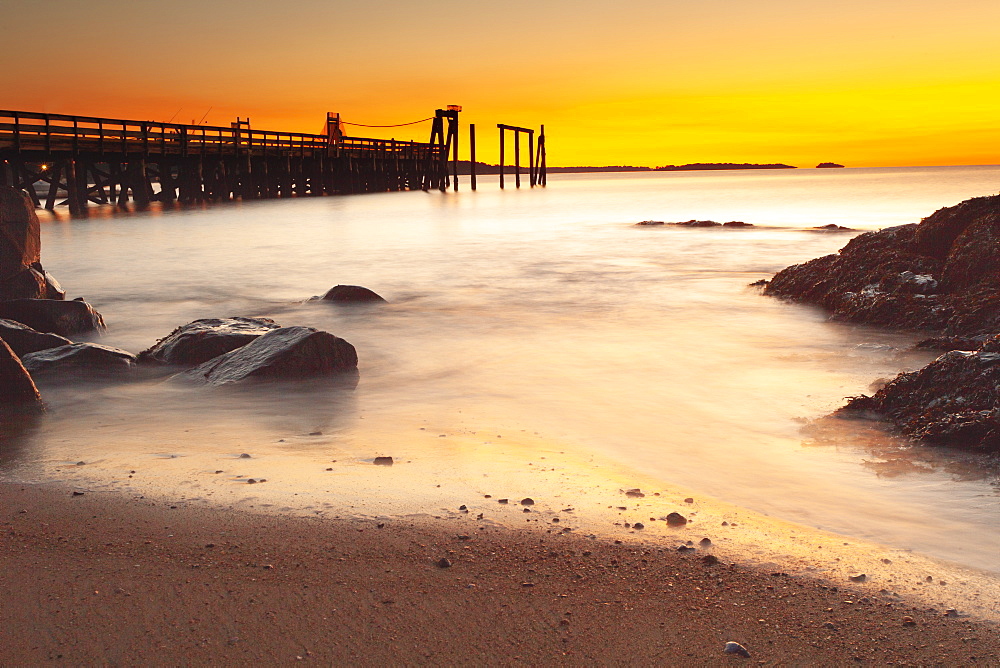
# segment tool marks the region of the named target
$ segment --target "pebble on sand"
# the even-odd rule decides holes
[[[380,466],[393,466],[393,458],[390,456],[380,456],[374,458],[373,463]]]
[[[521,505],[528,506],[534,505],[534,500],[529,497],[525,498],[520,501]]]
[[[682,515],[676,512],[672,512],[666,516],[666,520],[669,526],[683,526],[687,524],[688,520]]]
[[[735,654],[746,658],[750,658],[751,654],[746,648],[739,643],[731,641],[726,643],[724,649],[724,653],[731,654]]]

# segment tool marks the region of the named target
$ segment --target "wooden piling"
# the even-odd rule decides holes
[[[475,133],[475,124],[469,124],[470,138],[470,184],[471,190],[475,191],[477,189],[476,170],[476,156]]]

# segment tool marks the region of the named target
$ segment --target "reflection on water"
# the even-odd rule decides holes
[[[645,475],[791,520],[996,570],[996,477],[957,473],[982,470],[983,460],[905,447],[876,451],[878,438],[865,428],[824,436],[834,447],[804,447],[802,429],[875,381],[925,364],[932,355],[909,350],[916,336],[828,322],[818,310],[765,298],[746,285],[791,264],[838,250],[851,235],[809,233],[803,228],[834,223],[862,230],[915,221],[936,209],[995,189],[1000,169],[784,170],[780,173],[585,175],[559,176],[544,190],[412,193],[242,203],[45,222],[43,260],[73,296],[86,296],[110,324],[100,342],[138,352],[183,323],[204,317],[266,316],[283,325],[313,326],[343,337],[358,348],[360,374],[356,389],[317,382],[232,392],[192,388],[152,379],[119,386],[44,387],[49,413],[5,462],[9,475],[42,479],[84,475],[71,467],[83,460],[89,479],[181,489],[206,498],[269,467],[268,484],[254,486],[254,498],[280,495],[289,506],[321,505],[377,454],[434,464],[405,488],[379,488],[378,497],[426,501],[434,491],[413,491],[439,474],[467,486],[507,465],[491,459],[504,433],[536,434],[585,460],[590,452],[619,462]],[[352,309],[307,300],[339,283],[366,285],[390,301],[375,308]],[[759,227],[740,230],[634,227],[639,220],[687,220],[692,218],[751,222]]]

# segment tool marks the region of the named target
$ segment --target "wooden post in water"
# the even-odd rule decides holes
[[[501,125],[497,125],[500,130],[499,164],[500,173],[499,171],[499,184],[501,189],[505,188],[504,176],[505,166],[504,148],[505,130],[505,126]]]
[[[520,133],[518,129],[514,129],[514,164],[515,186],[518,190],[521,184],[520,171]]]
[[[470,134],[470,186],[473,191],[475,191],[477,187],[476,176],[476,158],[475,135],[475,124],[469,124]]]
[[[534,187],[536,184],[536,171],[534,149],[534,137],[533,133],[528,133],[529,159],[529,181],[530,187]]]
[[[539,184],[544,187],[547,181],[546,168],[545,130],[545,126],[541,124],[538,145],[538,160],[537,160],[539,175]]]

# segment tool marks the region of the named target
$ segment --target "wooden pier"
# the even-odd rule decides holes
[[[82,213],[89,203],[146,206],[151,202],[251,199],[429,189],[445,190],[454,177],[449,174],[449,153],[457,161],[457,111],[439,111],[430,143],[343,136],[338,115],[328,117],[326,134],[307,134],[250,129],[248,121],[239,120],[228,127],[180,124],[0,110],[0,182],[28,192],[38,206],[49,208],[67,203],[72,213]],[[449,120],[449,131],[444,133],[443,120]]]

